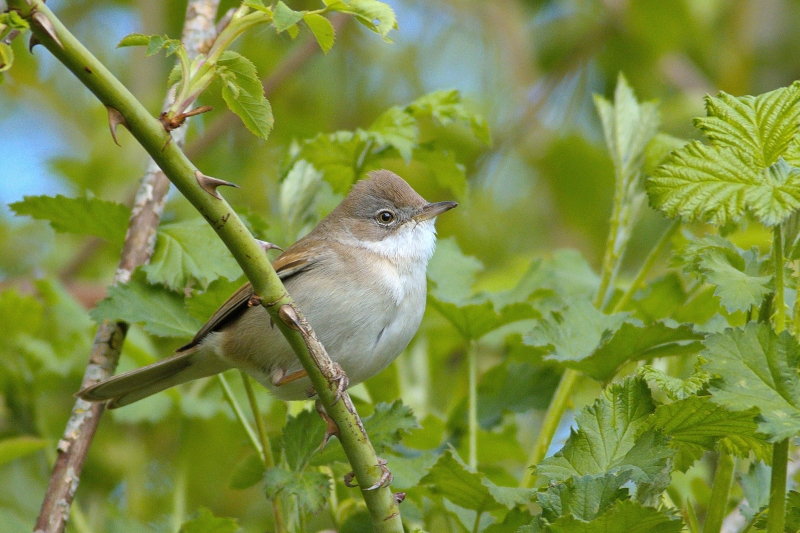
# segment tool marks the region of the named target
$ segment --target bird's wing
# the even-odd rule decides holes
[[[248,281],[223,303],[200,329],[189,343],[177,349],[176,352],[182,352],[199,344],[208,333],[222,329],[225,325],[236,319],[250,307],[248,303],[254,293],[252,286]],[[289,278],[309,268],[319,260],[320,255],[315,253],[308,254],[308,249],[302,250],[292,246],[282,254],[272,263],[280,279],[285,282]]]

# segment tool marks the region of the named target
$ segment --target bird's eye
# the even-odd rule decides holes
[[[394,214],[390,211],[386,210],[381,210],[377,215],[377,221],[382,224],[388,224],[392,222],[395,218]]]

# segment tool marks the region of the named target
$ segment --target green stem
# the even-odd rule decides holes
[[[785,520],[786,490],[788,458],[789,442],[788,438],[778,442],[773,445],[772,469],[771,477],[767,521],[767,533],[783,533]]]
[[[328,414],[339,425],[340,441],[361,487],[374,486],[382,478],[382,468],[355,409],[350,410],[352,403],[345,394],[346,401],[339,401],[338,382],[332,372],[333,365],[324,353],[316,355],[329,373],[325,375],[310,353],[306,338],[311,343],[315,337],[309,326],[304,329],[304,334],[293,328],[296,314],[296,323],[305,324],[305,320],[289,295],[264,252],[225,199],[199,185],[197,170],[161,125],[111,72],[86,49],[41,0],[6,0],[9,7],[31,22],[31,30],[38,40],[88,88],[103,104],[116,110],[124,117],[127,128],[175,186],[212,226],[252,284],[254,292],[265,304],[265,308],[300,360]],[[389,486],[370,491],[361,491],[371,517],[375,533],[402,532],[403,528],[398,506]]]
[[[775,281],[774,316],[775,322],[774,324],[776,333],[780,333],[785,330],[786,315],[784,297],[784,263],[783,244],[781,226],[778,225],[773,228],[773,250],[772,252],[775,263]]]
[[[257,402],[250,378],[246,373],[240,371],[244,386],[255,422],[262,448],[261,458],[267,470],[275,466],[275,462],[273,453],[269,438]],[[276,533],[284,533],[287,531],[282,510],[282,498],[279,493],[272,501],[275,529]]]
[[[252,445],[264,463],[264,453],[262,445],[247,419],[233,394],[229,384],[223,374],[216,374],[221,385],[223,392],[225,398],[234,412],[236,418],[245,431]]]
[[[616,304],[612,312],[613,313],[619,312],[626,307],[634,295],[644,283],[647,276],[670,241],[672,237],[681,226],[681,220],[677,218],[662,236],[648,255],[636,276],[628,289]]]
[[[469,451],[468,464],[473,471],[477,470],[477,438],[478,428],[477,405],[477,348],[474,340],[470,345],[468,356],[469,389],[468,396],[468,420],[469,442]]]
[[[695,509],[691,502],[687,500],[684,509],[684,514],[685,522],[690,532],[691,533],[700,533],[700,528]]]
[[[521,483],[521,487],[532,487],[535,478],[532,468],[540,462],[545,456],[562,417],[569,403],[571,394],[579,375],[577,371],[568,368],[564,372],[546,413],[536,442],[527,462],[527,467]]]
[[[472,533],[478,533],[480,528],[480,519],[483,513],[482,511],[478,511],[474,522],[473,531]]]
[[[186,513],[186,468],[184,464],[180,469],[173,492],[172,530],[178,532],[185,519]]]
[[[735,463],[734,459],[731,455],[724,453],[720,453],[718,459],[711,495],[709,501],[707,514],[703,529],[703,533],[720,533],[722,524],[727,511],[729,495],[732,482]]]

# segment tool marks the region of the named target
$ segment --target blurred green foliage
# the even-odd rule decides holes
[[[562,299],[590,298],[598,284],[614,194],[615,171],[591,95],[612,96],[618,73],[623,71],[641,101],[659,100],[662,133],[646,155],[652,168],[684,139],[699,138],[690,119],[703,114],[703,93],[757,94],[791,84],[800,72],[800,4],[790,0],[626,0],[548,0],[485,2],[408,0],[393,3],[399,29],[387,32],[391,45],[352,21],[339,24],[332,50],[297,56],[311,33],[248,32],[236,47],[265,79],[275,122],[268,141],[254,136],[231,116],[217,90],[200,99],[215,110],[190,120],[187,151],[204,173],[238,183],[224,194],[260,237],[287,246],[334,206],[353,180],[374,167],[395,170],[429,200],[457,199],[461,206],[436,222],[441,240],[430,270],[431,301],[418,336],[394,365],[353,392],[358,408],[408,500],[401,508],[406,523],[436,532],[478,527],[487,532],[514,532],[536,513],[569,531],[579,518],[624,531],[675,531],[677,520],[644,505],[669,482],[658,468],[671,459],[678,470],[667,492],[680,511],[691,501],[702,517],[710,488],[711,449],[768,459],[765,443],[754,436],[753,420],[734,399],[717,406],[694,394],[707,388],[708,376],[697,367],[695,334],[676,322],[703,324],[703,333],[738,324],[775,286],[763,271],[770,235],[755,224],[742,226],[734,242],[675,238],[683,256],[673,261],[690,275],[667,271],[667,260],[661,257],[651,281],[620,314],[604,315],[585,302],[565,307]],[[129,286],[110,291],[119,297],[96,308],[115,272],[126,212],[145,166],[144,151],[120,128],[118,148],[109,136],[104,108],[40,46],[30,55],[22,38],[12,42],[14,67],[0,74],[0,201],[15,205],[0,211],[0,518],[4,531],[29,531],[40,506],[52,462],[91,348],[94,315],[136,320],[125,343],[119,371],[147,364],[172,352],[193,330],[237,285],[238,272],[184,199],[174,194],[167,205],[154,260]],[[236,517],[243,531],[264,531],[272,520],[251,446],[214,381],[200,381],[105,415],[86,463],[69,531],[175,531],[185,521],[184,531],[236,530],[224,517]],[[302,404],[285,405],[259,390],[258,400],[277,456],[286,462],[267,479],[267,494],[305,494],[295,505],[309,511],[328,506],[301,525],[307,530],[363,531],[364,508],[356,493],[339,482],[347,471],[338,442],[316,451],[321,422]],[[173,60],[116,45],[128,32],[179,36],[184,16],[184,1],[50,2],[60,19],[157,115]],[[583,376],[572,400],[578,430],[562,429],[539,473],[564,482],[539,493],[532,508],[514,507],[531,495],[517,486],[564,363],[605,383],[631,360],[652,359],[652,346],[676,349],[669,363],[644,367],[639,378],[629,378],[601,394],[598,382]],[[606,423],[609,403],[623,394],[649,418],[638,433],[619,434],[620,455],[594,469],[563,458],[584,442],[603,442],[603,430],[588,426],[592,416]],[[622,280],[631,278],[669,222],[645,205],[623,263]],[[471,349],[478,353],[478,474],[463,465],[468,453],[468,354]],[[752,516],[768,503],[759,462],[734,485],[734,498],[747,494]],[[762,407],[773,414],[760,423],[780,436],[797,432],[777,422],[797,409],[774,398]],[[44,221],[16,216],[53,208],[41,200],[21,203],[25,194],[75,197]],[[601,486],[608,497],[591,517],[563,511]],[[569,315],[586,347],[561,354],[558,327]],[[601,353],[632,337],[644,341],[612,362]],[[133,315],[142,297],[165,299],[153,316]],[[747,365],[747,355],[727,354],[714,365]],[[647,465],[635,451],[647,445],[658,451]],[[103,223],[87,231],[86,213],[102,213]],[[319,8],[317,1],[288,1],[294,10]],[[625,483],[636,484],[634,499],[617,498]],[[712,390],[720,397],[737,385],[723,381]],[[186,301],[161,287],[190,288]],[[232,378],[236,398],[246,404],[243,387]],[[773,341],[767,332],[747,329],[752,336]],[[611,288],[611,305],[621,297]]]

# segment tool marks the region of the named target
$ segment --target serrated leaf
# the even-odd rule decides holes
[[[764,441],[756,435],[757,426],[755,420],[757,409],[733,412],[711,402],[709,397],[690,396],[685,399],[668,404],[658,406],[648,426],[656,429],[671,437],[670,446],[682,451],[684,458],[684,464],[678,464],[677,469],[686,470],[694,460],[699,459],[703,452],[721,449],[729,453],[733,453],[741,457],[746,457],[751,450],[756,451],[758,456],[763,456]]]
[[[637,369],[637,375],[654,384],[672,400],[681,400],[695,394],[704,388],[708,384],[711,379],[711,374],[699,368],[707,361],[701,357],[698,357],[698,361],[695,365],[694,371],[690,377],[685,380],[671,376],[660,370],[650,365],[646,365]]]
[[[282,1],[278,1],[275,7],[273,15],[273,22],[278,33],[285,31],[303,19],[306,12],[304,11],[295,11],[291,9]]]
[[[236,519],[216,517],[211,511],[201,506],[196,517],[185,522],[181,526],[179,533],[234,533],[240,530]]]
[[[543,460],[536,468],[536,473],[558,481],[563,481],[573,476],[597,475],[615,472],[625,472],[629,479],[638,482],[653,482],[660,478],[674,452],[666,447],[666,439],[652,432],[642,433],[655,407],[646,383],[640,378],[628,378],[621,384],[613,384],[605,390],[603,396],[591,406],[585,408],[576,416],[577,430],[573,430],[563,448],[554,455]]]
[[[79,197],[74,199],[58,195],[54,197],[46,196],[25,196],[22,201],[9,204],[10,208],[19,216],[27,215],[38,220],[48,220],[55,231],[62,232],[92,235],[106,239],[115,244],[121,243],[124,238],[130,216],[130,209],[121,204],[96,198]]]
[[[379,453],[390,446],[399,442],[405,433],[420,426],[410,407],[403,404],[401,400],[397,400],[391,404],[381,402],[376,405],[373,413],[364,419],[365,428],[374,447]]]
[[[648,507],[633,501],[618,501],[612,508],[602,515],[588,523],[569,516],[559,518],[548,527],[547,531],[551,533],[680,533],[683,529],[682,521],[678,519],[652,507]]]
[[[354,15],[358,21],[373,31],[377,33],[387,42],[391,42],[387,35],[392,29],[396,29],[397,25],[394,12],[388,4],[375,0],[326,0],[325,2],[329,10],[342,12]]]
[[[369,127],[368,132],[375,141],[382,145],[394,147],[408,165],[412,157],[413,148],[418,144],[419,130],[416,119],[402,108],[396,106],[390,108],[379,116]]]
[[[595,308],[590,302],[583,300],[578,300],[558,311],[552,311],[550,315],[539,321],[529,335],[525,337],[525,343],[531,346],[549,347],[551,351],[549,358],[558,361],[579,361],[588,357],[601,345],[610,340],[612,336],[628,318],[627,313],[619,313],[612,315],[605,314]]]
[[[297,160],[304,159],[318,170],[322,172],[325,179],[337,194],[346,194],[358,177],[356,164],[366,145],[366,141],[352,132],[346,131],[340,131],[329,134],[320,134],[303,142],[295,158]]]
[[[114,285],[109,288],[107,297],[100,301],[89,314],[97,322],[104,320],[120,320],[132,323],[143,323],[145,329],[154,335],[166,337],[191,337],[203,324],[185,312],[182,297],[161,287],[147,284],[141,271],[137,271],[127,284]]]
[[[279,495],[287,499],[292,496],[301,513],[313,513],[319,510],[324,506],[330,492],[330,478],[323,473],[312,470],[306,470],[299,472],[288,470],[281,466],[268,469],[265,475],[265,491],[267,499],[273,499]]]
[[[271,107],[264,95],[263,88],[257,74],[255,65],[243,56],[231,51],[225,51],[217,62],[219,73],[223,80],[222,96],[231,111],[238,115],[247,128],[256,136],[266,139],[271,131],[274,121]]]
[[[431,117],[443,125],[447,125],[455,121],[459,121],[469,124],[475,137],[487,145],[491,145],[491,138],[487,123],[481,115],[471,112],[463,105],[461,95],[458,90],[444,90],[430,93],[423,96],[411,103],[406,109],[416,117]]]
[[[528,500],[532,494],[528,489],[509,491],[497,486],[480,473],[471,472],[455,454],[452,450],[448,448],[420,481],[420,484],[429,486],[431,491],[446,498],[457,506],[479,512],[487,511],[503,507],[510,507]]]
[[[162,283],[174,290],[180,290],[195,282],[204,287],[217,278],[238,279],[242,274],[241,269],[206,221],[199,217],[160,226],[157,235],[155,248],[149,264],[143,267],[149,282],[153,284]]]
[[[322,50],[325,54],[332,48],[335,40],[335,31],[331,22],[326,18],[321,15],[314,13],[307,13],[303,16],[303,20],[312,32],[317,42]]]
[[[627,490],[621,487],[629,481],[627,477],[615,473],[601,476],[583,476],[570,478],[564,482],[549,486],[546,491],[537,494],[537,501],[542,508],[542,518],[551,522],[562,516],[574,517],[580,520],[589,521],[608,510],[616,501],[627,499],[629,495]]]
[[[711,147],[695,141],[672,153],[664,165],[658,168],[647,184],[652,204],[670,216],[679,216],[688,221],[699,220],[721,225],[734,222],[747,211],[752,212],[765,226],[779,225],[800,207],[800,171],[789,163],[800,164],[792,149],[800,115],[800,84],[796,84],[755,97],[750,96],[736,97],[722,93],[717,97],[707,97],[707,117],[696,119],[695,123],[712,141]]]
[[[201,293],[193,295],[185,301],[186,311],[193,317],[203,322],[209,319],[216,310],[237,290],[247,281],[241,277],[232,281],[224,277],[220,277],[208,285],[207,289]]]
[[[282,434],[283,448],[287,464],[294,471],[303,471],[313,455],[319,451],[325,434],[325,424],[317,413],[309,411],[303,411],[295,417],[289,417]]]
[[[747,505],[741,505],[742,514],[750,520],[757,512],[768,505],[771,480],[771,468],[761,461],[755,461],[750,464],[749,469],[747,473],[737,472],[736,477],[742,488],[743,495],[747,501]]]
[[[429,263],[427,273],[429,280],[434,283],[429,292],[433,296],[439,301],[460,304],[466,303],[472,294],[472,289],[477,273],[484,269],[482,264],[476,257],[464,255],[453,236],[448,238],[439,240],[434,254]]]
[[[0,440],[0,465],[10,462],[17,459],[34,453],[45,448],[48,444],[45,439],[29,436],[19,436]]]
[[[588,356],[579,360],[567,359],[554,355],[545,358],[559,361],[569,368],[577,369],[596,380],[606,382],[612,379],[623,364],[630,361],[638,361],[670,356],[689,355],[699,352],[703,347],[699,340],[703,339],[704,335],[693,331],[692,325],[680,325],[672,326],[660,321],[646,326],[625,322],[615,331]]]
[[[501,327],[511,323],[540,317],[539,312],[535,310],[531,304],[523,302],[509,304],[497,311],[492,301],[488,301],[478,304],[468,304],[460,305],[453,303],[443,302],[429,293],[428,300],[429,305],[442,314],[459,332],[467,340],[476,340]]]
[[[720,378],[712,382],[710,389],[712,401],[735,411],[745,411],[754,407],[758,408],[760,416],[758,431],[766,435],[771,443],[800,434],[800,378],[796,370],[800,361],[800,347],[794,337],[787,332],[776,335],[768,325],[749,323],[742,329],[728,329],[721,333],[710,336],[705,342],[706,349],[702,354],[708,361],[704,368]]]

